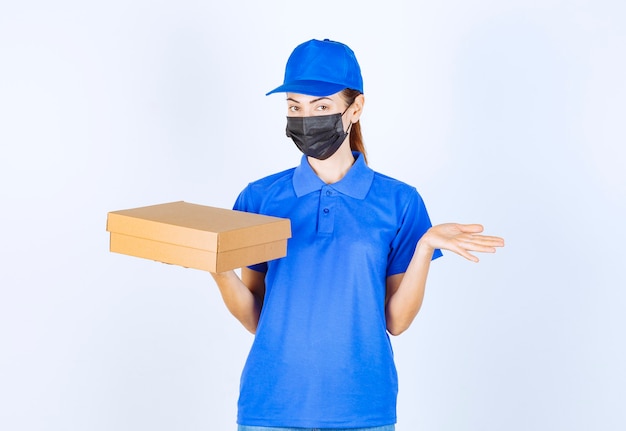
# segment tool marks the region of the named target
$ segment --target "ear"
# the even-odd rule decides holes
[[[364,107],[365,101],[364,95],[360,93],[355,99],[353,103],[350,108],[350,110],[352,114],[352,120],[351,118],[352,123],[354,123],[358,122],[362,113]]]

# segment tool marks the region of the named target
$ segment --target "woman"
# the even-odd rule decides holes
[[[284,83],[269,93],[287,93],[287,133],[303,153],[300,165],[249,184],[236,200],[235,209],[291,219],[292,235],[284,258],[242,269],[240,278],[232,271],[213,275],[229,310],[255,337],[241,380],[238,416],[239,431],[305,429],[390,431],[394,429],[396,417],[397,377],[388,333],[398,335],[408,328],[421,307],[430,261],[442,255],[440,249],[450,250],[473,261],[479,261],[471,252],[492,252],[504,243],[501,238],[480,235],[481,225],[444,224],[432,227],[424,203],[414,187],[370,170],[366,162],[359,121],[364,105],[363,84],[359,65],[351,49],[339,42],[311,40],[296,47],[287,62]]]

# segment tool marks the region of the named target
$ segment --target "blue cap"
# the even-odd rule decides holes
[[[265,95],[281,92],[289,92],[322,97],[334,94],[347,88],[363,92],[363,83],[360,68],[354,53],[349,47],[341,43],[325,39],[321,41],[313,39],[296,47],[290,56],[287,62],[283,84]]]

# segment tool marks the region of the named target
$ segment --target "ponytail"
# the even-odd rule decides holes
[[[356,121],[358,122],[352,124],[349,138],[350,142],[350,147],[352,151],[356,151],[360,152],[363,156],[366,163],[367,163],[367,156],[360,125],[360,121]],[[341,92],[342,96],[349,106],[355,101],[356,97],[363,93],[357,90],[346,89]]]

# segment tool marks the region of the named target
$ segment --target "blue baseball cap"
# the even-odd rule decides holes
[[[347,88],[363,92],[363,82],[359,65],[353,51],[345,44],[327,39],[322,41],[313,39],[297,46],[290,56],[287,62],[283,84],[265,95],[281,92],[289,92],[323,97],[334,94]]]

